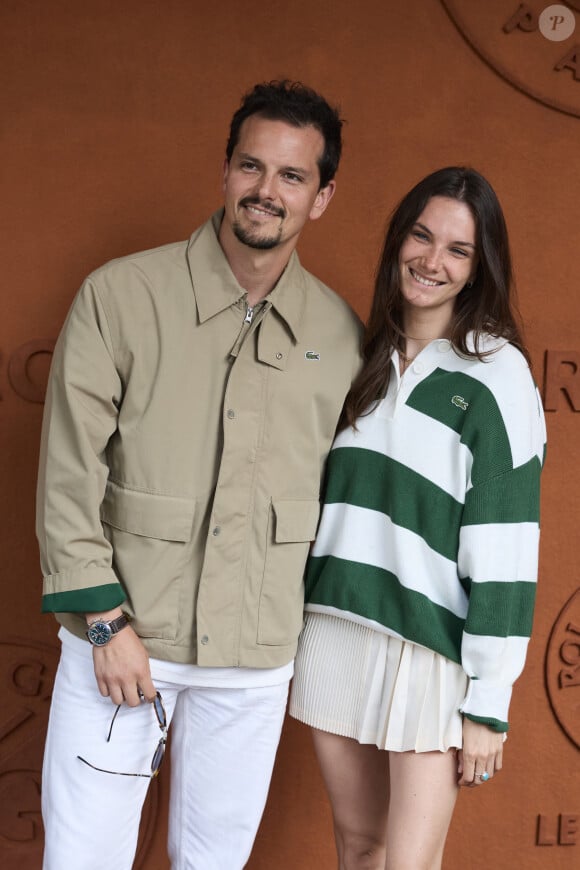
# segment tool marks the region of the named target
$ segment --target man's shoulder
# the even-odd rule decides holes
[[[329,316],[342,318],[346,324],[350,324],[358,334],[362,328],[362,324],[358,316],[344,298],[307,270],[301,266],[302,273],[309,302]]]
[[[186,256],[188,240],[171,243],[126,255],[110,260],[93,271],[88,275],[87,280],[99,282],[103,281],[107,283],[111,279],[115,280],[125,275],[129,275],[140,272],[145,274],[169,267],[173,264],[177,266],[181,264],[186,265]]]

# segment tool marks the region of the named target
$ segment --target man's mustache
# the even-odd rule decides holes
[[[243,207],[250,205],[258,206],[269,213],[282,219],[287,215],[284,209],[273,205],[267,201],[262,201],[259,197],[253,196],[246,196],[240,200],[239,206]]]

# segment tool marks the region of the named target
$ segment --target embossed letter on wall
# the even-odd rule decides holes
[[[568,738],[580,749],[580,717],[578,713],[580,706],[580,587],[571,597],[565,605],[555,622],[549,639],[546,656],[546,685],[551,706],[557,721]]]

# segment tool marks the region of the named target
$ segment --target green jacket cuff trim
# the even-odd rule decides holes
[[[500,733],[506,733],[509,729],[509,723],[494,718],[477,716],[472,714],[464,713],[463,715],[467,718],[477,723],[483,724],[489,727],[493,730]]]
[[[47,594],[43,596],[41,609],[43,613],[72,612],[77,613],[93,613],[100,611],[111,610],[124,602],[126,597],[121,586],[117,583],[76,590]]]

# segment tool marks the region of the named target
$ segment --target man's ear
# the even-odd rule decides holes
[[[331,180],[325,187],[320,189],[317,194],[310,212],[309,217],[311,220],[315,220],[322,216],[334,194],[336,187],[336,180]]]
[[[229,168],[230,166],[228,158],[224,158],[223,167],[223,188],[225,189],[226,184],[229,172]]]

